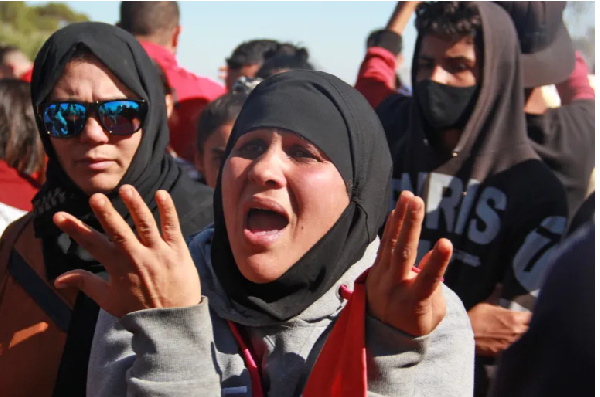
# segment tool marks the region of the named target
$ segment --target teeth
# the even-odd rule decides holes
[[[268,230],[266,231],[261,231],[255,232],[256,235],[263,236],[272,235],[276,234],[280,232],[280,230]]]

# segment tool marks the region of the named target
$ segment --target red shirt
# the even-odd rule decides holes
[[[31,201],[37,192],[38,191],[38,187],[33,180],[19,174],[17,170],[9,166],[4,160],[0,160],[0,202],[25,211],[31,211],[33,208]]]
[[[33,71],[33,67],[30,68],[32,69],[30,69],[22,75],[21,75],[20,79],[26,82],[31,83],[31,80]]]
[[[374,109],[388,96],[397,92],[393,86],[397,61],[395,55],[383,47],[369,47],[359,70],[355,87],[367,100]]]
[[[170,138],[170,146],[176,152],[178,156],[193,163],[194,156],[196,135],[196,126],[199,115],[207,103],[226,93],[224,86],[208,78],[198,76],[179,66],[173,53],[160,45],[145,41],[139,41],[147,53],[164,71],[174,96],[175,108],[172,116],[169,120]]]

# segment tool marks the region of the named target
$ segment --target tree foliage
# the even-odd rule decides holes
[[[0,45],[14,45],[20,48],[30,59],[34,59],[38,51],[48,37],[56,30],[70,23],[90,20],[85,14],[75,12],[63,3],[52,3],[28,5],[24,2],[12,1],[2,1],[0,4]]]

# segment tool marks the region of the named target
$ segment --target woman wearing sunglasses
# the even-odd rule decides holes
[[[119,190],[136,223],[137,237],[103,194],[94,195],[89,202],[108,236],[103,236],[67,212],[54,215],[56,223],[108,268],[110,281],[76,270],[56,279],[57,287],[77,286],[98,302],[105,311],[100,314],[90,361],[88,396],[157,395],[180,396],[343,396],[381,395],[472,396],[474,342],[468,318],[460,300],[440,282],[453,250],[449,240],[440,240],[420,264],[420,271],[413,270],[424,211],[423,201],[406,191],[400,198],[378,246],[377,232],[387,212],[390,188],[391,161],[383,131],[373,110],[358,92],[330,74],[310,71],[289,71],[263,81],[249,96],[235,122],[215,189],[215,224],[185,242],[179,230],[177,213],[167,192],[156,193],[163,222],[159,228],[138,193],[129,185]]]
[[[0,382],[3,395],[84,395],[87,365],[98,309],[95,303],[74,289],[53,289],[54,278],[66,271],[77,269],[104,274],[104,268],[87,251],[54,225],[53,216],[60,211],[65,211],[102,231],[88,203],[90,196],[101,191],[130,227],[135,222],[118,194],[118,188],[125,184],[135,186],[154,221],[161,223],[154,192],[161,189],[169,192],[182,219],[180,233],[186,235],[201,229],[212,221],[212,190],[188,179],[166,153],[169,135],[163,89],[154,65],[133,36],[111,25],[96,23],[71,24],[52,35],[40,51],[35,61],[31,88],[38,129],[48,158],[47,180],[33,200],[34,211],[13,224],[4,236],[0,257]]]

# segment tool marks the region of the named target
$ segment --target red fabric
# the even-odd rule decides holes
[[[575,100],[585,99],[594,100],[595,98],[595,90],[589,85],[588,69],[586,64],[579,51],[576,51],[576,63],[573,71],[567,80],[561,83],[555,85],[561,100],[561,105],[567,105]]]
[[[370,47],[367,52],[359,70],[355,87],[367,100],[374,109],[389,95],[396,93],[394,88],[395,74],[397,63],[396,57],[389,51],[381,47]]]
[[[242,337],[234,322],[228,321],[229,326],[238,344],[241,348],[243,357],[251,377],[252,387],[252,397],[263,397],[262,385],[261,378],[260,370],[254,359],[250,350],[247,346]]]
[[[25,211],[31,211],[33,208],[31,201],[39,188],[32,179],[18,173],[15,169],[11,167],[4,161],[0,159],[0,202]]]
[[[354,292],[342,289],[342,294],[348,301],[329,336],[312,370],[303,393],[303,397],[355,397],[362,397],[367,395],[367,374],[365,336],[365,320],[366,298],[365,281],[367,272],[357,279],[354,285]]]
[[[31,80],[33,71],[33,67],[30,69],[22,75],[21,75],[20,79],[26,82],[31,83]]]
[[[208,78],[198,76],[179,66],[173,53],[160,45],[145,41],[139,41],[149,56],[163,69],[174,94],[175,106],[173,115],[169,121],[170,137],[170,146],[176,152],[178,156],[193,163],[194,156],[196,133],[196,123],[201,112],[207,103],[226,93],[224,86]]]

